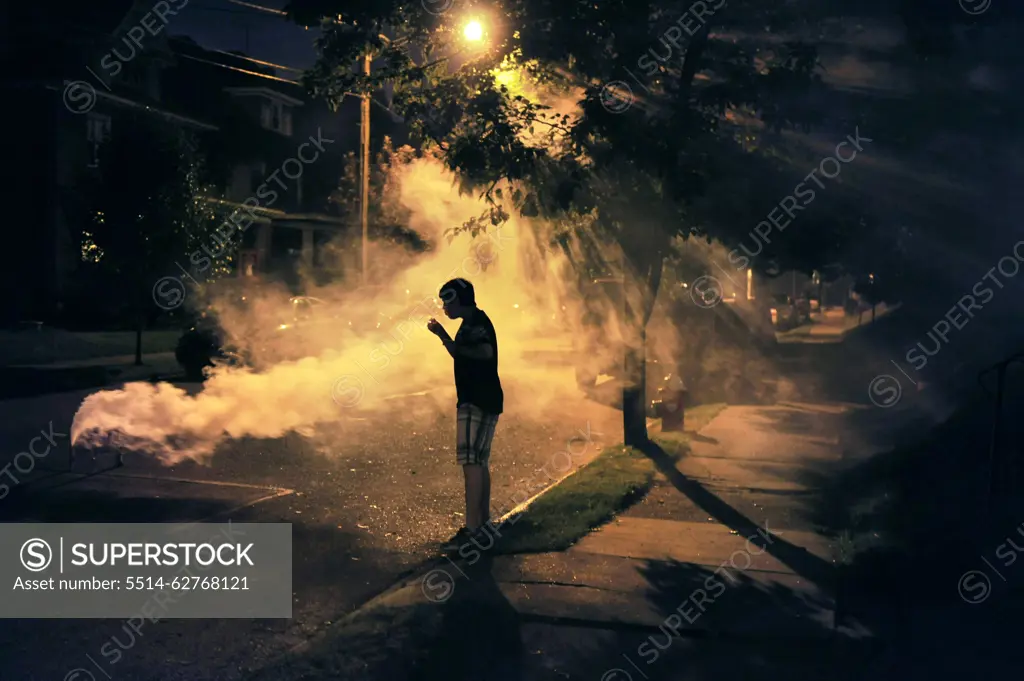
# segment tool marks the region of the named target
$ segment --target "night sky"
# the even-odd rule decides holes
[[[189,0],[188,5],[169,23],[170,35],[188,35],[205,48],[229,51],[241,51],[254,58],[298,69],[310,68],[315,60],[313,42],[318,33],[316,29],[307,30],[289,21],[285,17],[244,6],[229,0]],[[280,10],[288,0],[251,0],[251,4]],[[298,74],[282,71],[281,77],[295,78]]]

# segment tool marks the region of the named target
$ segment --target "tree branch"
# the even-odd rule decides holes
[[[709,42],[710,30],[709,22],[697,33],[686,52],[680,75],[680,100],[688,104],[694,80],[699,70],[699,66]]]

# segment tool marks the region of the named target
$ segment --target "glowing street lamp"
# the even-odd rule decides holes
[[[482,25],[478,20],[474,20],[467,23],[463,32],[465,38],[470,42],[480,42],[483,40],[484,30]]]

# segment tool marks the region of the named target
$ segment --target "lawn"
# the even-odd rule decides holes
[[[825,480],[820,504],[815,510],[816,522],[840,540],[844,572],[843,587],[847,602],[857,606],[880,602],[888,604],[956,599],[956,581],[968,570],[984,567],[979,556],[991,556],[998,546],[1014,533],[1024,517],[1024,497],[1014,488],[1001,495],[989,496],[989,439],[993,409],[991,401],[980,398],[968,403],[915,444],[889,451]],[[1019,399],[1004,410],[1006,422],[1005,443],[1020,442],[1021,427],[1012,417],[1022,406]],[[1005,475],[996,471],[996,483],[1005,482]],[[906,579],[893,579],[892,575],[906,575]]]

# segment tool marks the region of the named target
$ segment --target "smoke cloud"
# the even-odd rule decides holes
[[[406,154],[403,162],[390,165],[386,201],[395,201],[409,214],[409,228],[431,247],[421,254],[381,239],[370,244],[370,286],[358,286],[358,258],[350,258],[335,279],[326,285],[311,271],[304,272],[303,291],[321,301],[313,319],[297,324],[286,286],[247,278],[202,291],[203,303],[210,306],[228,344],[249,357],[248,367],[220,365],[213,368],[197,395],[170,384],[134,383],[88,396],[75,415],[71,436],[74,446],[101,446],[111,431],[136,452],[149,454],[169,466],[188,459],[207,464],[220,444],[237,438],[278,438],[294,432],[307,437],[330,437],[334,452],[343,444],[345,418],[392,408],[391,398],[416,394],[430,408],[448,412],[455,407],[452,361],[425,325],[434,316],[454,335],[459,322],[445,318],[437,297],[442,283],[459,276],[474,283],[478,305],[490,315],[498,332],[500,371],[509,411],[526,418],[544,413],[550,404],[585,399],[576,382],[575,360],[597,348],[612,349],[622,340],[614,311],[618,305],[606,291],[580,288],[583,262],[620,262],[621,251],[582,231],[568,237],[549,222],[514,215],[509,221],[474,237],[466,232],[449,240],[447,233],[488,208],[480,197],[459,192],[457,179],[435,157]],[[666,277],[646,336],[653,375],[676,371],[675,360],[687,353],[692,359],[684,377],[694,391],[710,351],[720,353],[720,370],[710,380],[724,384],[738,376],[759,383],[769,369],[746,349],[729,350],[727,342],[708,343],[702,330],[713,311],[690,310],[704,321],[683,325],[669,320],[673,295],[679,297],[684,278]],[[556,112],[572,113],[576,99],[564,94],[546,98]],[[324,252],[358,254],[358,242],[344,236]],[[693,256],[707,264],[707,253]],[[603,314],[586,316],[596,306]]]
[[[565,255],[542,240],[550,239],[551,225],[518,217],[478,235],[460,234],[448,243],[446,231],[481,213],[485,206],[479,198],[460,194],[454,179],[435,158],[424,157],[392,170],[399,201],[413,213],[408,226],[433,246],[428,252],[413,256],[403,247],[375,241],[371,254],[374,286],[358,287],[346,277],[325,286],[306,281],[306,293],[322,301],[312,321],[292,327],[293,311],[286,288],[279,284],[246,284],[244,306],[236,305],[237,296],[226,292],[208,294],[208,301],[229,343],[252,357],[255,369],[223,365],[212,368],[201,392],[194,395],[170,384],[134,383],[88,396],[76,413],[71,441],[79,446],[97,446],[105,433],[115,431],[137,451],[147,452],[169,465],[188,459],[206,462],[221,443],[230,438],[278,438],[290,432],[313,436],[320,424],[337,425],[342,416],[385,408],[390,397],[426,391],[438,410],[454,408],[452,361],[425,324],[436,316],[454,337],[459,321],[445,318],[437,296],[441,283],[462,276],[475,284],[478,305],[490,315],[498,332],[501,376],[509,391],[516,383],[530,385],[530,399],[515,402],[516,412],[541,411],[551,400],[580,399],[571,366],[563,363],[561,372],[539,362],[537,356],[547,350],[570,351],[574,333],[581,333],[576,278]]]

